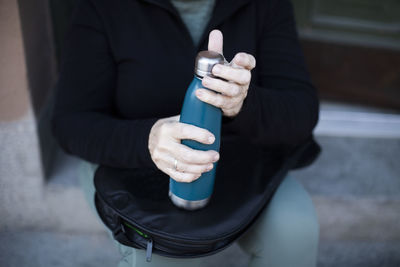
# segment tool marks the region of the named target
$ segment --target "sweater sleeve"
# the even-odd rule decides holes
[[[151,128],[158,118],[134,120],[122,119],[117,116],[113,105],[116,82],[116,66],[100,19],[94,6],[87,0],[79,2],[74,14],[68,35],[59,79],[57,84],[54,108],[52,118],[52,129],[55,137],[62,148],[67,152],[94,163],[116,167],[129,168],[156,168],[150,156],[148,149],[148,138]]]
[[[262,28],[262,33],[258,43],[258,47],[256,56],[257,65],[252,74],[257,79],[252,79],[246,99],[239,114],[233,118],[223,118],[223,132],[245,138],[256,144],[265,146],[284,145],[298,145],[310,136],[318,120],[318,111],[319,107],[317,93],[310,80],[305,64],[300,44],[297,35],[292,6],[289,0],[273,0],[266,16],[267,18]]]

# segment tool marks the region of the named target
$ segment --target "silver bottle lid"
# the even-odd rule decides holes
[[[199,52],[196,58],[195,65],[195,69],[194,71],[197,76],[203,77],[207,75],[211,75],[211,71],[214,65],[219,64],[225,64],[226,62],[224,56],[216,52],[212,51],[203,51]]]

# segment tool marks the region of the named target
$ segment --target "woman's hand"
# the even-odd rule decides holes
[[[215,140],[215,136],[207,130],[191,125],[179,122],[179,115],[158,120],[153,126],[149,135],[149,143],[148,147],[150,152],[151,157],[157,167],[173,179],[179,182],[191,182],[200,177],[202,173],[210,171],[213,167],[213,163],[219,160],[219,153],[213,150],[205,151],[195,150],[187,146],[180,143],[182,139],[189,139],[206,144],[212,144]]]
[[[251,78],[251,70],[256,66],[256,60],[252,55],[245,53],[238,53],[228,65],[224,65],[218,64],[213,67],[212,74],[217,77],[225,79],[225,81],[207,76],[203,78],[202,83],[204,87],[214,90],[215,92],[205,89],[200,89],[196,90],[196,96],[202,101],[221,108],[224,116],[232,117],[236,116],[239,112],[247,95]],[[222,33],[218,30],[213,30],[209,36],[208,50],[214,51],[222,54],[223,40]],[[222,94],[215,93],[217,92]]]

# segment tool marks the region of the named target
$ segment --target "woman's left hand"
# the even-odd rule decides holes
[[[251,70],[255,67],[256,63],[254,56],[243,52],[241,53],[237,53],[231,62],[227,65],[218,64],[213,67],[212,74],[217,77],[225,79],[226,81],[217,78],[213,78],[209,76],[205,76],[202,81],[203,86],[212,90],[200,89],[196,90],[196,96],[202,101],[221,108],[224,116],[232,117],[236,116],[239,112],[247,95],[251,78]],[[222,47],[223,43],[222,38],[222,33],[218,30],[214,30],[210,33],[209,40],[208,49],[222,54]]]

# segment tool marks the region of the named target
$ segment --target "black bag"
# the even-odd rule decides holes
[[[231,244],[249,228],[259,215],[290,168],[294,167],[300,156],[311,145],[307,144],[297,149],[288,157],[270,149],[266,150],[253,145],[236,143],[225,143],[221,145],[221,157],[218,164],[214,192],[210,202],[205,208],[194,211],[183,210],[173,205],[168,196],[169,177],[161,171],[155,170],[131,169],[122,169],[100,166],[95,173],[95,185],[96,189],[95,202],[97,210],[103,222],[112,232],[115,239],[124,245],[147,250],[146,257],[149,262],[153,252],[160,255],[179,258],[199,257],[213,254],[225,248]]]

